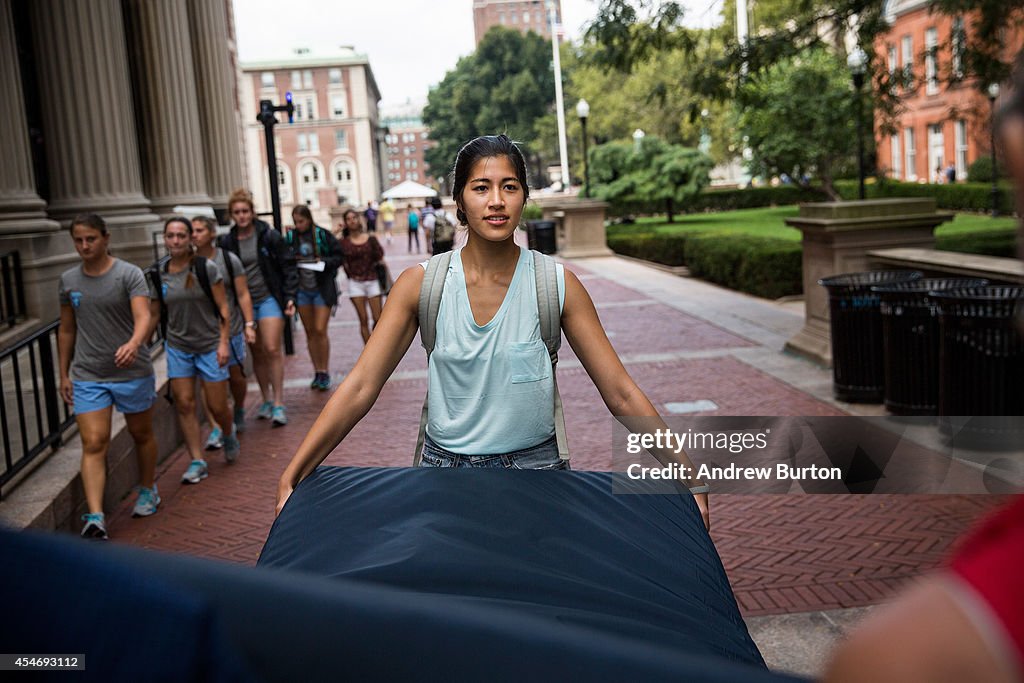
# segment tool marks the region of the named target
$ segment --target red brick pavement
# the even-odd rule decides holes
[[[747,615],[786,613],[874,604],[905,582],[936,566],[954,538],[1000,499],[980,496],[719,495],[712,498],[713,535],[742,610]],[[163,503],[157,516],[132,520],[130,499],[111,515],[110,532],[118,542],[253,565],[272,524],[276,480],[329,397],[304,387],[285,390],[290,424],[275,430],[267,422],[250,420],[239,461],[229,467],[218,453],[209,458],[211,476],[196,487],[179,483],[189,459],[181,449],[160,464],[158,478]],[[630,373],[659,409],[665,402],[709,399],[717,403],[719,415],[834,415],[840,411],[728,355],[628,364]],[[573,263],[593,297],[616,350],[627,355],[750,347],[752,342],[651,299]],[[376,405],[325,464],[364,466],[404,466],[410,464],[426,379],[414,374],[427,366],[417,339],[397,370],[404,375],[386,384]],[[610,469],[612,421],[593,385],[566,344],[559,375],[575,469]],[[332,372],[349,370],[362,348],[354,311],[344,300],[331,324]],[[313,374],[300,329],[296,336],[297,354],[286,359],[286,377],[305,379]],[[400,254],[391,258],[393,271],[412,264],[416,260]],[[250,392],[250,414],[257,400]]]

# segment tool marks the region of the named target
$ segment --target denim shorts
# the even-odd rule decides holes
[[[220,366],[217,361],[217,355],[216,350],[201,354],[191,353],[176,349],[169,345],[165,345],[165,353],[167,360],[168,378],[189,378],[197,376],[207,382],[218,382],[228,380],[229,376],[228,366]]]
[[[246,345],[243,332],[233,336],[230,339],[230,354],[228,363],[228,367],[235,365],[243,365],[246,355]]]
[[[302,290],[300,289],[297,294],[296,305],[300,307],[305,306],[311,306],[328,307],[319,291]]]
[[[285,318],[282,310],[276,299],[272,296],[269,296],[254,305],[254,318],[257,320],[274,317]]]
[[[571,469],[568,460],[564,460],[559,457],[556,439],[553,437],[535,446],[503,454],[475,455],[463,455],[450,452],[438,446],[427,436],[425,440],[420,463],[420,467],[488,467],[512,469],[565,470]]]
[[[156,396],[155,387],[155,375],[129,380],[112,382],[73,380],[73,408],[77,415],[104,409],[112,405],[122,414],[132,414],[144,412],[151,407]]]

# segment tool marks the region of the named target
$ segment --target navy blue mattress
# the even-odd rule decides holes
[[[298,487],[274,525],[258,563],[259,567],[303,572],[365,586],[378,586],[405,596],[405,608],[374,625],[401,645],[389,650],[398,658],[408,647],[428,669],[470,679],[478,675],[513,680],[528,676],[650,680],[677,677],[700,662],[698,680],[780,680],[764,671],[764,663],[743,622],[718,555],[690,495],[642,495],[643,483],[633,484],[636,495],[612,494],[611,473],[472,469],[320,467]]]

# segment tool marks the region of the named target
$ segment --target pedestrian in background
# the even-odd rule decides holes
[[[358,316],[361,335],[365,344],[370,337],[372,331],[369,320],[371,316],[374,328],[381,314],[382,304],[382,294],[376,268],[383,261],[384,252],[376,237],[365,232],[360,213],[350,209],[342,215],[349,233],[340,243],[343,256],[343,266],[348,279],[348,294]]]
[[[338,294],[336,280],[337,272],[343,260],[340,244],[329,231],[315,225],[309,208],[305,205],[296,205],[292,211],[294,229],[288,233],[287,241],[297,258],[299,285],[297,296],[297,307],[307,338],[307,346],[315,373],[310,388],[325,391],[332,385],[329,370],[330,345],[327,330],[331,313],[337,303]]]
[[[366,228],[369,233],[375,233],[378,214],[377,210],[373,206],[372,201],[368,201],[366,210],[365,210],[364,215],[366,222]]]
[[[60,390],[63,400],[73,407],[82,444],[81,477],[88,508],[81,534],[85,538],[107,539],[103,503],[113,407],[124,414],[127,429],[134,442],[138,462],[140,487],[133,510],[133,516],[147,516],[156,513],[160,499],[154,479],[157,451],[152,425],[152,408],[155,396],[155,378],[148,345],[151,328],[150,292],[141,268],[109,255],[110,237],[104,220],[96,214],[80,214],[71,221],[70,234],[82,263],[62,273],[59,281],[60,323],[58,334]]]
[[[235,223],[230,232],[219,239],[219,246],[239,257],[245,269],[257,326],[257,342],[250,347],[253,352],[253,367],[262,396],[262,403],[257,414],[257,419],[271,419],[274,426],[283,426],[288,422],[283,399],[284,381],[282,339],[286,316],[294,315],[298,278],[294,254],[281,235],[263,221],[256,219],[251,193],[243,189],[234,190],[229,200],[229,211]]]
[[[383,223],[387,244],[391,244],[393,235],[393,227],[395,218],[396,208],[389,198],[385,198],[383,202],[379,204],[379,212],[378,217]]]
[[[210,412],[220,426],[232,425],[232,417],[227,403],[230,349],[230,316],[223,277],[215,262],[196,256],[192,242],[193,230],[191,221],[181,216],[168,219],[164,225],[164,239],[167,256],[156,263],[150,273],[154,291],[154,318],[166,317],[163,323],[168,376],[179,423],[191,461],[181,481],[195,485],[208,476],[208,465],[203,457],[200,442],[200,429],[195,406],[195,378],[200,378]],[[240,453],[240,444],[233,428],[231,434],[224,434],[224,456],[232,464]]]
[[[408,231],[408,242],[407,249],[408,253],[412,253],[412,244],[415,239],[416,246],[416,254],[420,253],[419,228],[419,216],[412,204],[408,204],[407,209],[408,215],[407,219]]]
[[[243,265],[237,256],[214,245],[217,234],[217,223],[209,216],[200,216],[192,219],[193,232],[192,236],[196,254],[216,264],[223,278],[230,312],[230,357],[228,362],[230,394],[233,400],[233,421],[236,434],[245,430],[245,402],[248,384],[244,368],[247,346],[256,343],[256,326],[252,302]],[[230,433],[232,427],[219,424],[210,410],[204,390],[202,394],[204,409],[212,428],[205,446],[208,451],[223,448],[225,433]]]

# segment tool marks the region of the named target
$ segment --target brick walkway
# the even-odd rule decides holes
[[[953,539],[973,521],[1000,501],[992,496],[719,495],[713,498],[713,534],[744,615],[778,614],[874,604],[908,580],[937,565]],[[282,429],[252,419],[242,439],[243,449],[238,463],[227,467],[219,453],[210,455],[210,477],[198,486],[183,486],[178,479],[189,463],[181,449],[157,467],[163,504],[157,516],[132,520],[128,499],[111,515],[110,532],[118,542],[248,564],[255,563],[272,523],[276,483],[282,470],[329,397],[307,389],[312,373],[301,328],[296,336],[296,355],[286,360],[286,399],[291,423]],[[757,344],[572,263],[594,299],[611,340],[626,361],[628,370],[658,408],[668,402],[707,399],[718,405],[717,415],[837,415],[840,410],[759,370],[733,355]],[[417,338],[373,409],[325,464],[362,466],[403,466],[410,465],[425,385],[425,358]],[[612,421],[595,388],[566,344],[560,356],[559,375],[575,469],[610,469]],[[337,375],[350,369],[362,348],[354,311],[346,299],[331,322],[332,372]],[[389,260],[395,273],[416,261],[397,250]],[[256,392],[250,392],[250,414],[256,408]]]

